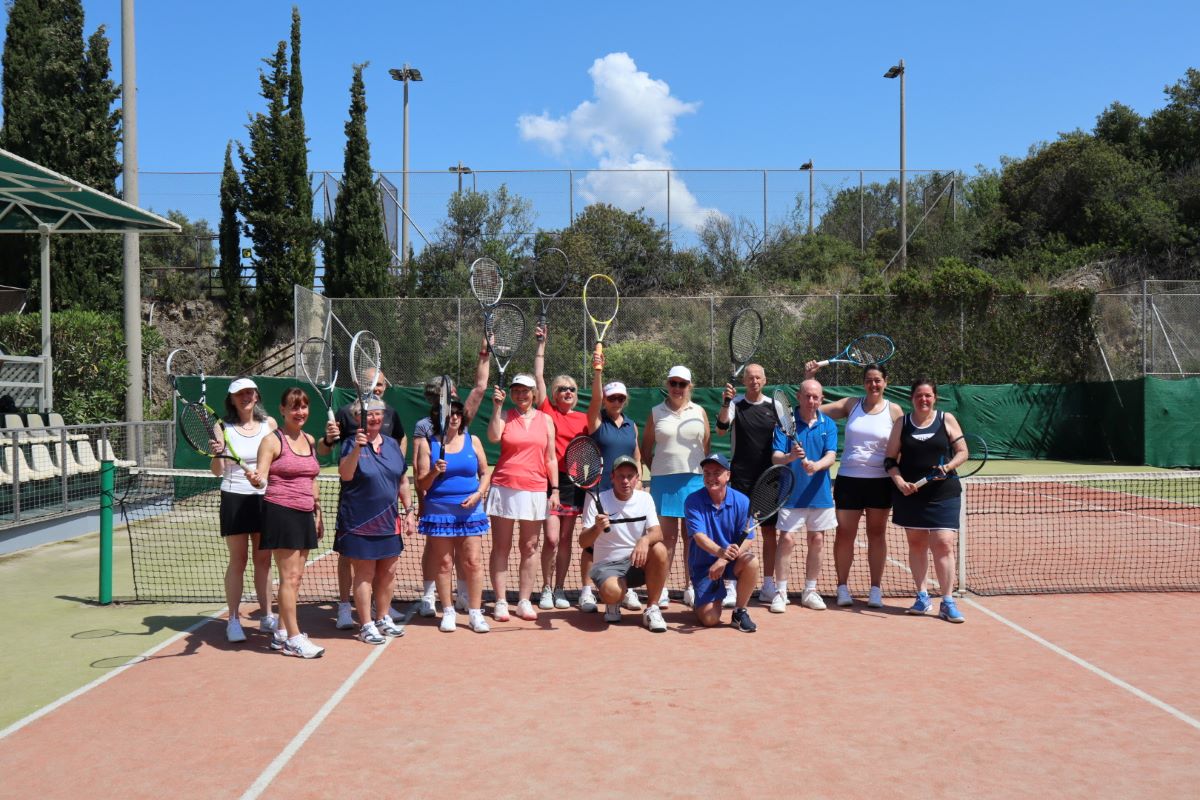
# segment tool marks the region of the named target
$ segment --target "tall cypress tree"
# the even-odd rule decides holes
[[[391,256],[383,226],[382,211],[371,165],[366,123],[366,105],[363,72],[364,64],[354,65],[350,97],[349,119],[345,127],[347,142],[345,148],[343,180],[337,197],[325,270],[324,284],[326,294],[333,296],[379,297],[389,293],[390,286],[388,268]]]
[[[240,254],[240,230],[238,215],[241,197],[241,183],[232,158],[232,143],[227,143],[224,165],[220,187],[220,201],[221,215],[218,232],[219,238],[219,265],[220,281],[225,295],[229,303],[241,302],[242,288]]]
[[[293,6],[290,39],[290,65],[287,95],[288,142],[285,146],[290,188],[290,203],[293,210],[295,224],[291,257],[292,282],[310,288],[315,279],[315,264],[314,247],[318,238],[319,227],[313,220],[313,195],[308,170],[308,142],[303,111],[303,83],[301,67],[301,28],[299,8]]]
[[[90,37],[85,51],[83,32],[84,16],[80,0],[11,0],[2,60],[4,128],[0,131],[1,147],[103,191],[113,193],[119,168],[116,156],[120,117],[112,108],[119,91],[109,78],[108,40],[102,27]],[[55,307],[83,306],[104,309],[119,309],[120,238],[118,237],[62,237],[55,240],[53,302]],[[36,237],[0,237],[0,282],[36,287],[39,274]]]

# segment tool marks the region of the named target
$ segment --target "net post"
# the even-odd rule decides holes
[[[968,494],[967,481],[960,481],[962,489],[962,494],[960,502],[959,529],[957,540],[957,584],[958,590],[956,594],[960,596],[966,591],[967,563],[967,512]]]
[[[98,597],[100,605],[108,605],[112,603],[113,549],[113,520],[114,462],[109,459],[101,462],[100,479],[100,542],[99,565],[99,586]]]

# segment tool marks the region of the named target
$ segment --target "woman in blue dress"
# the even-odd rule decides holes
[[[452,601],[451,582],[456,544],[460,559],[459,570],[466,578],[470,629],[479,633],[488,632],[489,626],[482,612],[483,571],[482,566],[482,536],[490,527],[481,502],[487,495],[490,475],[482,443],[467,430],[470,421],[461,402],[453,400],[444,439],[439,428],[440,406],[434,406],[430,416],[433,423],[433,436],[419,442],[415,465],[417,486],[424,495],[418,532],[426,537],[425,546],[431,550],[430,563],[437,565],[436,579],[438,595],[443,608],[440,631],[453,632],[457,625],[456,612]]]
[[[404,455],[395,439],[381,434],[385,406],[382,400],[373,397],[367,404],[365,430],[359,427],[354,436],[343,441],[338,471],[342,482],[337,521],[334,550],[351,561],[353,596],[361,626],[357,637],[368,644],[383,644],[385,636],[400,636],[404,631],[393,623],[388,613],[394,586],[397,560],[403,548],[402,534],[409,530],[410,516],[415,514]],[[403,510],[403,515],[398,515],[398,504]]]

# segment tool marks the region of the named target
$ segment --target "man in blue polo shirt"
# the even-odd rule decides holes
[[[694,611],[701,626],[710,627],[719,625],[723,600],[726,594],[725,580],[736,579],[737,598],[731,622],[739,631],[752,632],[757,629],[746,608],[759,577],[758,562],[747,541],[740,545],[733,543],[750,522],[749,497],[729,486],[730,464],[725,455],[711,454],[701,461],[704,487],[688,496],[684,505],[687,530],[691,540],[688,557],[689,572],[695,591]]]
[[[804,589],[801,596],[801,604],[808,609],[824,610],[826,606],[817,590],[825,534],[837,527],[829,471],[836,457],[837,443],[837,428],[832,419],[820,412],[823,388],[819,382],[810,379],[803,382],[797,393],[797,405],[793,412],[796,423],[796,439],[789,439],[779,427],[775,429],[772,460],[777,464],[787,464],[796,478],[791,495],[778,516],[779,539],[775,561],[776,593],[770,602],[770,611],[783,614],[787,604],[787,562],[794,545],[794,534],[803,527],[807,533],[807,549]]]

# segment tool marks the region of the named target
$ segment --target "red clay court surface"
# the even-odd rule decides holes
[[[332,797],[336,796],[467,797],[1009,797],[1023,792],[1055,797],[1194,797],[1200,778],[1200,685],[1194,677],[1200,646],[1194,625],[1200,594],[1116,594],[963,598],[964,626],[903,616],[903,600],[889,600],[886,608],[811,612],[793,604],[782,617],[757,608],[758,634],[696,629],[677,603],[666,615],[671,631],[656,636],[636,625],[640,615],[627,611],[620,627],[574,610],[542,613],[538,621],[496,624],[488,635],[473,634],[462,625],[452,636],[438,632],[435,620],[413,619],[404,638],[373,648],[333,629],[330,605],[304,608],[305,626],[328,653],[310,662],[267,651],[262,633],[228,646],[221,623],[209,623],[37,719],[0,733],[1,797]]]

